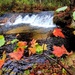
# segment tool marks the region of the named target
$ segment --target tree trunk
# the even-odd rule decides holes
[[[73,9],[75,6],[75,0],[70,0],[70,9]]]
[[[39,0],[40,5],[41,3],[43,1]]]

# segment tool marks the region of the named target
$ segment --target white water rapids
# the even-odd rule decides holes
[[[47,28],[51,27],[55,27],[56,25],[53,24],[53,12],[49,11],[45,12],[44,12],[33,14],[24,14],[26,15],[20,14],[15,18],[12,17],[10,18],[9,19],[6,23],[7,26],[15,25],[22,24],[26,24],[24,25],[28,24],[32,26],[42,27]],[[13,23],[9,20],[13,20],[14,18],[15,20]]]

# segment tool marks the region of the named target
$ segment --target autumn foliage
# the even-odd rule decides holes
[[[60,37],[65,38],[64,34],[63,34],[61,29],[59,28],[55,28],[53,32],[53,35],[56,37]]]
[[[16,60],[20,60],[22,57],[24,53],[24,50],[27,45],[27,42],[19,41],[17,44],[18,48],[11,53],[9,53],[9,56],[14,59]]]
[[[53,46],[53,52],[52,52],[55,56],[60,57],[64,54],[65,54],[69,55],[73,53],[71,52],[69,53],[64,46],[63,44],[62,46],[58,47],[60,46]]]
[[[14,59],[16,60],[20,60],[22,57],[24,52],[24,48],[20,47],[18,48],[17,49],[15,52],[9,53],[9,56]]]

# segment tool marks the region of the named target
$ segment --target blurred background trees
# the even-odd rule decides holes
[[[33,12],[46,11],[44,10],[48,11],[49,9],[49,11],[54,10],[60,7],[67,5],[73,4],[75,0],[0,0],[0,13],[9,12]]]

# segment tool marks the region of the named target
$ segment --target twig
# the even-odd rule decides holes
[[[49,61],[53,60],[54,61],[67,71],[69,75],[72,75],[68,69],[59,61],[59,62],[51,57],[45,53],[44,54],[44,55]],[[51,59],[52,60],[50,60],[50,59]]]

